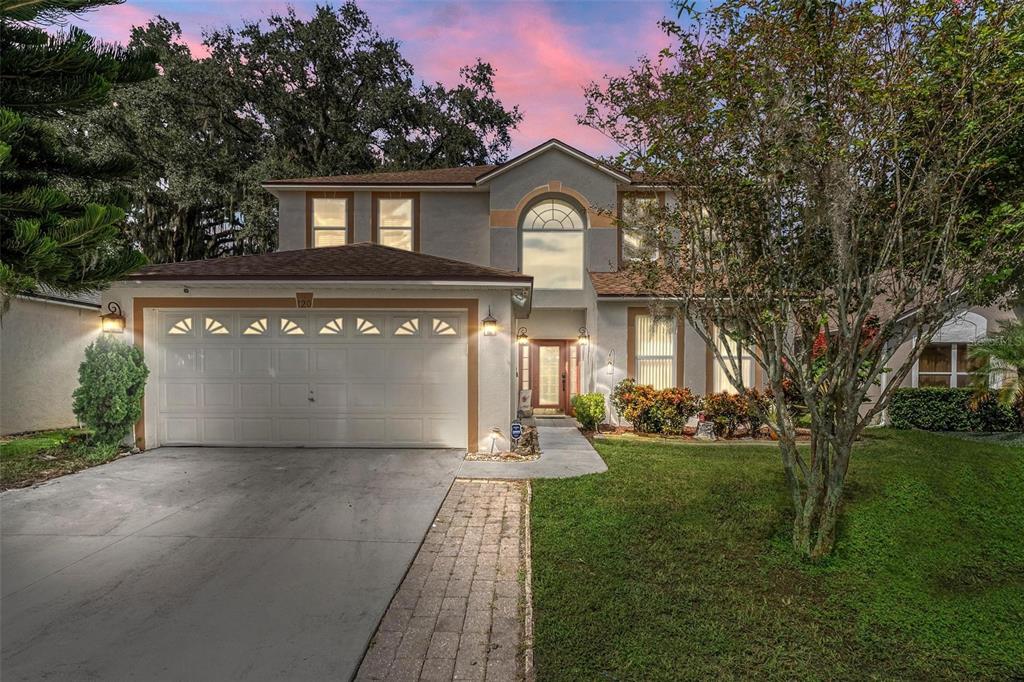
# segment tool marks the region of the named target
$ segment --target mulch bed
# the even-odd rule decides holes
[[[512,462],[524,462],[537,460],[540,456],[539,454],[527,455],[522,455],[511,452],[497,452],[493,453],[470,453],[465,456],[465,461],[489,461]]]
[[[757,438],[753,438],[744,431],[730,438],[720,437],[715,441],[697,440],[694,436],[696,429],[687,427],[683,434],[677,435],[642,433],[635,432],[630,428],[619,426],[602,425],[597,433],[588,435],[599,437],[609,435],[621,436],[626,435],[655,440],[665,440],[699,444],[732,443],[773,443],[778,441],[771,438],[766,429]],[[810,429],[802,428],[796,428],[797,442],[810,442]]]

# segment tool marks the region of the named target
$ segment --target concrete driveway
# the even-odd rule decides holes
[[[39,487],[0,494],[2,613],[0,617],[0,675],[4,680],[48,678],[87,679],[347,679],[353,674],[366,645],[422,541],[462,462],[462,453],[451,450],[371,450],[211,448],[161,448],[56,480]]]

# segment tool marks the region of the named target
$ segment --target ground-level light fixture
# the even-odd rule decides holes
[[[529,338],[527,332],[526,326],[518,328],[516,340],[518,344],[523,345],[527,345],[529,342]]]
[[[581,326],[579,329],[578,340],[578,345],[588,345],[590,341],[590,337],[588,332],[585,326]]]
[[[487,316],[482,321],[483,332],[485,336],[494,336],[497,331],[497,321],[491,313],[490,305],[489,307]]]
[[[109,313],[101,315],[101,330],[105,333],[114,333],[119,334],[125,331],[126,321],[121,308],[116,302],[110,302],[108,306]]]

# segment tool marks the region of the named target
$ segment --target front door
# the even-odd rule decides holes
[[[567,400],[565,394],[568,383],[565,358],[565,341],[537,341],[534,348],[535,356],[533,364],[536,374],[534,382],[534,407],[545,409],[556,409],[563,412],[566,408]]]
[[[531,340],[529,344],[519,346],[519,389],[531,391],[530,405],[534,408],[572,414],[571,398],[579,392],[580,384],[581,355],[575,341],[569,340]]]

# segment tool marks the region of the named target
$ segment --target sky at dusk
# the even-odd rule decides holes
[[[644,54],[654,55],[669,42],[657,25],[658,19],[675,15],[669,0],[629,1],[584,0],[553,2],[479,0],[470,2],[364,0],[358,4],[369,14],[382,35],[400,40],[403,55],[414,65],[417,79],[455,84],[460,67],[481,58],[496,67],[496,91],[506,106],[519,105],[525,118],[513,136],[513,155],[554,136],[597,156],[615,152],[615,146],[600,133],[576,125],[575,118],[583,109],[582,86],[607,74],[620,74]],[[240,24],[242,19],[260,19],[293,4],[300,16],[309,16],[316,2],[238,1],[221,2],[189,0],[129,0],[126,4],[102,8],[73,21],[94,36],[109,41],[126,42],[132,25],[141,25],[157,13],[178,22],[194,53],[202,54],[202,33],[207,29]]]

